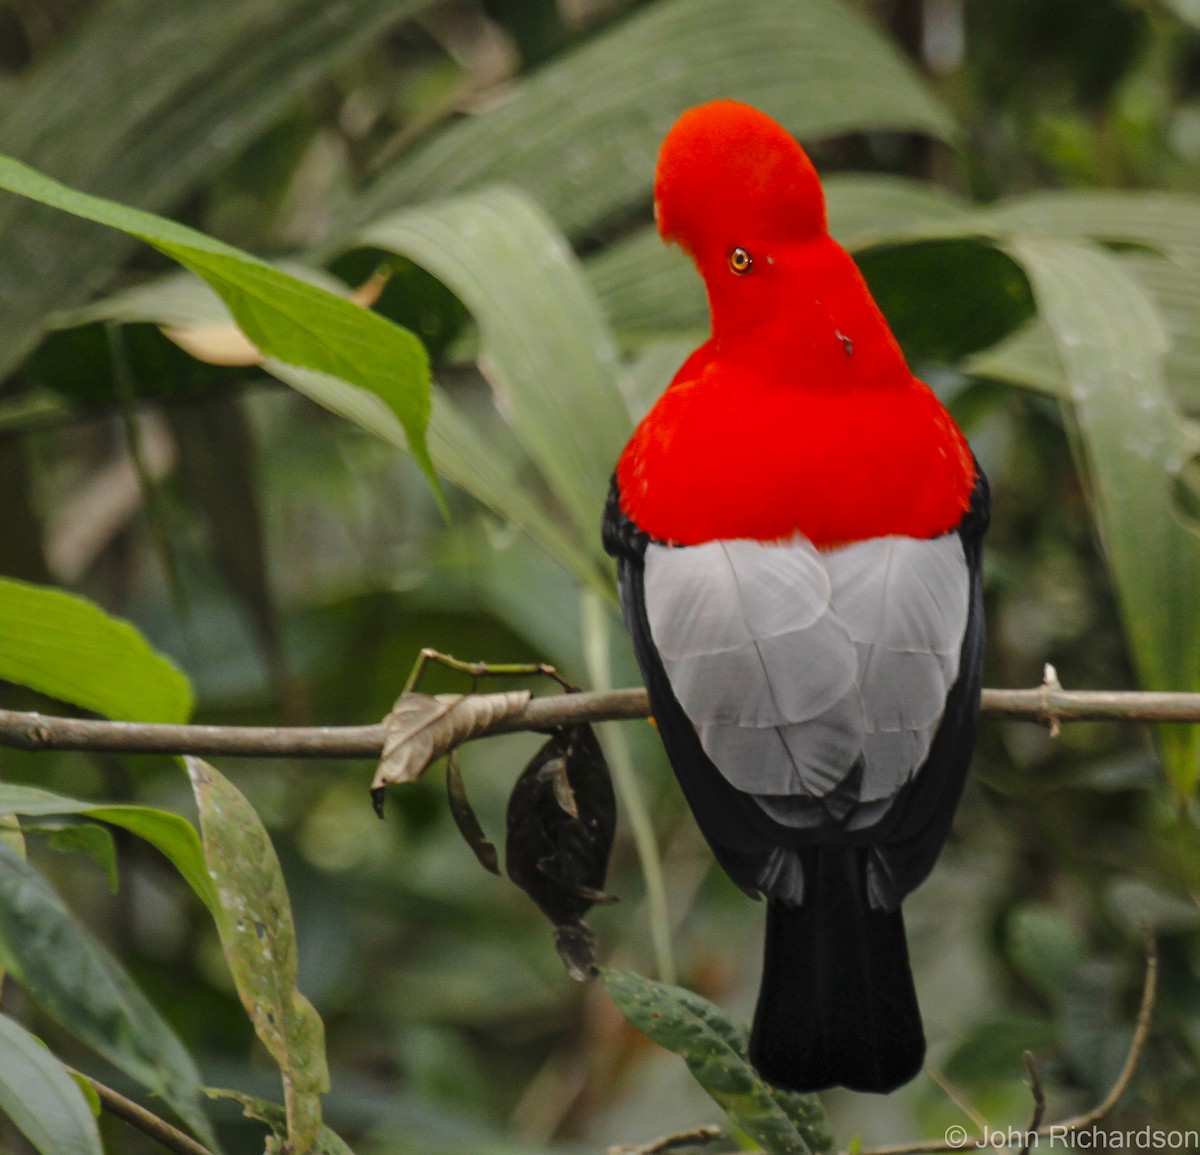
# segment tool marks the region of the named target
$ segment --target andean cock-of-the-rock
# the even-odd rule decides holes
[[[819,176],[801,146],[770,117],[746,105],[724,99],[686,111],[664,139],[654,184],[660,235],[689,254],[707,285],[712,336],[690,356],[635,432],[617,463],[603,526],[606,548],[617,560],[622,603],[659,732],[683,792],[717,860],[739,886],[767,898],[765,957],[749,1057],[768,1082],[803,1092],[834,1086],[885,1093],[909,1080],[921,1067],[926,1046],[908,956],[900,903],[931,872],[951,825],[974,743],[984,645],[980,561],[989,508],[987,484],[960,430],[930,388],[915,378],[853,259],[830,237]]]

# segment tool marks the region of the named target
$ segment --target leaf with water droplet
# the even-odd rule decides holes
[[[1091,244],[1042,237],[1010,241],[1006,247],[1028,272],[1042,318],[1064,370],[1069,401],[1068,426],[1113,577],[1123,621],[1142,686],[1152,690],[1200,691],[1200,667],[1194,658],[1200,647],[1200,538],[1186,527],[1176,511],[1176,484],[1167,464],[1184,456],[1182,423],[1166,386],[1165,370],[1170,341],[1161,312],[1123,258]],[[1179,797],[1193,798],[1200,778],[1200,734],[1195,727],[1157,727],[1158,746]],[[1153,565],[1153,582],[1147,578],[1147,565]]]

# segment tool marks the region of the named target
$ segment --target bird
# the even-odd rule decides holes
[[[603,515],[603,545],[616,561],[622,611],[649,697],[651,713],[682,792],[718,862],[738,886],[767,903],[762,979],[748,1044],[748,1059],[768,1084],[803,1093],[835,1087],[887,1094],[921,1070],[926,1046],[900,904],[930,873],[948,836],[974,746],[984,654],[981,548],[990,515],[989,485],[962,432],[932,389],[915,377],[854,260],[829,234],[822,182],[803,147],[770,116],[744,103],[720,99],[684,111],[663,140],[653,182],[659,235],[690,256],[706,286],[712,328],[637,427],[616,463]]]

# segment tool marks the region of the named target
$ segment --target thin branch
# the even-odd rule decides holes
[[[1156,995],[1158,964],[1157,944],[1151,932],[1146,931],[1146,972],[1141,1003],[1134,1035],[1122,1070],[1105,1099],[1092,1110],[1054,1125],[1056,1134],[1061,1134],[1064,1129],[1069,1132],[1082,1130],[1099,1121],[1112,1111],[1130,1085],[1137,1068],[1149,1034]],[[1050,1134],[1050,1126],[1039,1129],[1039,1134]]]
[[[1147,930],[1145,939],[1146,967],[1141,1002],[1134,1034],[1121,1072],[1103,1100],[1089,1111],[1056,1123],[1031,1126],[1028,1132],[1022,1134],[1027,1152],[1032,1139],[1054,1136],[1055,1140],[1086,1129],[1103,1119],[1113,1110],[1132,1082],[1147,1041],[1157,992],[1158,958],[1157,946],[1153,935]],[[943,1155],[977,1146],[977,1141],[960,1129],[950,1128],[959,1132],[956,1140],[924,1141],[862,1150],[858,1155]],[[1039,1123],[1044,1110],[1044,1094],[1034,1066],[1029,1063],[1035,1101],[1035,1118]]]
[[[1046,1095],[1034,1055],[1031,1051],[1026,1050],[1023,1055],[1030,1080],[1030,1088],[1034,1103],[1031,1119],[1026,1131],[1026,1137],[1020,1155],[1029,1155],[1032,1140],[1043,1122],[1046,1108]]]
[[[69,1072],[89,1085],[95,1092],[104,1110],[122,1119],[177,1155],[214,1155],[209,1149],[158,1116],[88,1075],[68,1067]]]
[[[728,1136],[721,1128],[713,1125],[704,1125],[688,1131],[664,1136],[645,1144],[631,1146],[621,1145],[608,1148],[606,1155],[665,1155],[685,1149],[692,1149],[727,1140]]]
[[[212,756],[379,759],[385,736],[383,724],[337,727],[263,727],[180,725],[103,721],[62,717],[0,709],[0,746],[28,750],[80,750]],[[1093,720],[1121,720],[1159,722],[1200,722],[1200,693],[1090,691],[1058,691],[1042,686],[1024,690],[983,690],[981,710],[987,716],[1049,724]],[[578,723],[639,719],[648,716],[648,700],[642,688],[534,697],[523,713],[503,719],[476,737],[520,731],[542,731]]]
[[[987,1121],[967,1100],[960,1090],[936,1068],[927,1063],[923,1068],[924,1072],[947,1097],[974,1125],[982,1133],[986,1133],[990,1129]]]

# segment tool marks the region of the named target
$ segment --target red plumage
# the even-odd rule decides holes
[[[722,100],[684,113],[664,142],[655,185],[660,233],[691,254],[706,282],[712,317],[712,338],[689,358],[631,440],[616,469],[624,513],[656,539],[688,545],[731,536],[770,540],[801,532],[823,548],[890,533],[929,538],[954,528],[968,508],[976,470],[964,437],[926,386],[914,377],[852,258],[827,234],[824,199],[815,171],[801,147],[769,117],[746,105]],[[753,264],[743,276],[730,270],[729,254],[738,247],[750,254]]]

